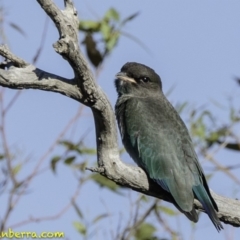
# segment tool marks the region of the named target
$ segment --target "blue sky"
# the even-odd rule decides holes
[[[113,7],[117,9],[123,18],[139,10],[140,15],[126,26],[125,31],[130,33],[147,45],[152,54],[145,52],[138,44],[123,36],[113,54],[106,61],[98,79],[99,84],[114,106],[116,99],[116,93],[113,82],[115,74],[119,71],[123,64],[129,61],[136,61],[150,66],[161,76],[165,93],[174,85],[174,89],[169,98],[173,104],[180,102],[189,101],[194,106],[205,106],[214,112],[220,124],[224,124],[227,120],[228,114],[227,110],[229,97],[236,98],[234,103],[237,107],[237,99],[240,90],[233,78],[240,75],[239,63],[240,59],[240,2],[235,0],[227,1],[208,0],[196,1],[131,1],[127,3],[120,1],[81,1],[77,0],[76,5],[80,19],[100,19],[107,9]],[[31,155],[31,160],[28,166],[24,171],[30,170],[35,164],[34,160],[38,160],[79,107],[79,103],[58,94],[33,90],[26,90],[21,95],[17,102],[7,116],[7,131],[10,144],[22,156]],[[39,45],[46,18],[45,14],[36,1],[28,0],[21,1],[7,0],[1,0],[7,12],[5,30],[9,45],[14,53],[30,63]],[[61,165],[56,176],[48,172],[34,181],[30,192],[21,202],[9,223],[14,223],[18,220],[25,219],[29,216],[43,216],[55,213],[60,208],[66,204],[74,190],[76,182],[70,170]],[[106,202],[110,209],[114,209],[115,216],[126,209],[125,214],[129,211],[129,204],[125,197],[112,195],[107,191],[88,184],[81,192],[78,202],[93,219],[97,210],[100,214],[106,210],[101,201]],[[45,45],[41,56],[36,66],[46,71],[69,78],[73,76],[72,71],[65,60],[55,53],[52,44],[58,40],[58,33],[51,21],[49,21]],[[17,229],[30,231],[63,230],[70,239],[75,239],[79,236],[72,226],[72,221],[77,220],[76,213],[72,209],[58,221],[27,225]],[[218,234],[206,216],[202,213],[194,239],[237,239],[240,230],[226,227],[226,231]],[[67,135],[73,139],[78,139],[87,129],[91,129],[86,139],[86,145],[95,147],[95,139],[92,116],[89,110],[85,108],[83,117]],[[210,187],[218,193],[231,197],[240,197],[239,187],[223,174],[219,172],[210,182]],[[217,155],[217,159],[224,165],[229,165],[239,162],[239,154],[228,152],[222,152]],[[191,239],[190,225],[186,217],[180,217],[180,224],[184,234],[184,239]],[[17,23],[25,32],[26,36],[21,35],[9,26],[7,22]],[[12,98],[15,92],[11,90],[6,90],[6,101]],[[172,226],[178,226],[179,220],[172,219]],[[223,109],[214,106],[213,100],[221,104]],[[125,154],[123,160],[132,163],[131,159]],[[62,0],[55,0],[59,6],[63,6]],[[49,166],[49,159],[46,159],[43,166]],[[227,238],[228,234],[233,234],[233,238]],[[113,196],[115,205],[110,201]]]

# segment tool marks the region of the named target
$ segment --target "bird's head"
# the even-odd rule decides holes
[[[124,64],[120,72],[116,74],[115,86],[119,95],[129,94],[133,95],[137,95],[144,96],[153,94],[162,91],[162,85],[161,80],[158,74],[152,69],[142,64],[134,62],[129,62],[125,64]]]

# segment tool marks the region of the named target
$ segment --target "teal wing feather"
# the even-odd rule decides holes
[[[213,206],[212,202],[203,185],[199,184],[201,185],[195,186],[193,186],[193,190],[196,197],[202,204],[204,208],[211,220],[214,225],[219,232],[223,228],[217,216]]]

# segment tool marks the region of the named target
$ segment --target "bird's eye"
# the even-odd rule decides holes
[[[146,83],[150,81],[151,80],[147,77],[143,77],[139,79],[141,80],[139,81]]]

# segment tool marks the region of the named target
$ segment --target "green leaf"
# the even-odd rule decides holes
[[[84,147],[79,144],[74,144],[73,142],[64,140],[65,141],[60,141],[59,143],[67,148],[68,150],[77,152],[77,153],[81,155],[83,154],[92,155],[96,155],[96,149],[94,148],[88,148]]]
[[[96,155],[97,153],[96,149],[94,148],[81,148],[81,152],[82,154],[91,155]]]
[[[101,187],[105,187],[112,191],[116,192],[119,188],[119,186],[114,182],[99,174],[93,174],[89,177],[92,179]]]
[[[79,171],[84,172],[87,166],[88,162],[86,161],[83,162],[79,164],[75,164],[74,166],[75,168],[81,170]]]
[[[77,156],[73,156],[66,158],[64,161],[65,164],[70,165],[75,161],[76,157]]]
[[[191,131],[193,135],[197,136],[202,139],[205,139],[206,133],[206,127],[202,122],[198,121],[194,123],[193,123],[191,127]]]
[[[141,197],[141,201],[145,202],[149,202],[149,199],[151,199],[147,196],[142,194]]]
[[[78,145],[77,145],[72,142],[66,140],[62,141],[61,141],[58,143],[64,146],[69,150],[73,150],[78,151]]]
[[[23,164],[18,164],[13,168],[12,172],[15,176],[16,175],[20,172],[22,165]]]
[[[22,28],[18,25],[12,22],[10,22],[9,25],[18,32],[24,36],[26,36],[26,34]]]
[[[147,223],[143,223],[143,225],[142,223],[136,231],[135,234],[136,240],[146,240],[153,239],[154,237],[153,235],[156,230],[156,228],[151,224]]]
[[[98,45],[96,41],[93,36],[93,34],[87,33],[83,42],[81,43],[85,44],[87,53],[87,55],[92,64],[96,67],[100,66],[99,65],[102,61],[103,60],[101,52],[98,49]]]
[[[105,13],[104,18],[104,19],[108,21],[112,19],[116,21],[119,21],[119,13],[113,8],[111,8]]]
[[[51,164],[51,168],[54,173],[56,173],[56,165],[61,159],[62,158],[58,156],[54,156],[56,157],[53,157],[50,164]]]
[[[5,159],[5,155],[1,154],[0,155],[0,160],[4,160]]]
[[[164,206],[158,206],[157,209],[161,211],[162,212],[163,212],[168,215],[173,216],[179,215],[178,214],[178,213],[172,209]]]
[[[230,120],[233,122],[239,122],[240,120],[240,115],[237,114],[235,109],[231,107],[230,110]]]
[[[137,13],[132,14],[124,19],[121,23],[121,26],[123,26],[128,22],[132,20],[139,15],[139,12],[135,12]]]
[[[191,130],[192,134],[200,138],[201,139],[206,139],[206,135],[207,129],[206,124],[204,122],[204,117],[206,116],[210,116],[209,113],[210,112],[205,111],[204,112],[203,111],[199,117],[198,117],[196,121],[192,123],[191,128]]]
[[[103,23],[102,21],[101,27],[100,29],[103,36],[103,38],[106,42],[110,37],[111,31],[111,26],[109,25],[110,24],[104,21]]]
[[[109,37],[106,43],[106,48],[108,52],[112,51],[113,49],[116,45],[118,41],[119,37],[120,36],[118,32],[113,32],[115,33],[111,34],[110,39]]]
[[[83,219],[83,215],[80,209],[75,202],[74,200],[72,203],[72,204],[78,216],[82,219]]]
[[[221,135],[220,136],[219,132],[212,132],[208,135],[210,136],[206,139],[212,143],[217,142]]]
[[[93,223],[95,223],[103,219],[104,218],[108,217],[110,215],[106,213],[104,214],[102,214],[96,217],[93,221]]]
[[[100,29],[101,24],[100,22],[90,21],[80,21],[79,25],[79,29],[80,31],[89,32],[98,32]]]
[[[87,230],[87,229],[82,223],[78,222],[74,221],[76,222],[73,222],[73,225],[76,230],[81,234],[85,236],[86,236]]]

